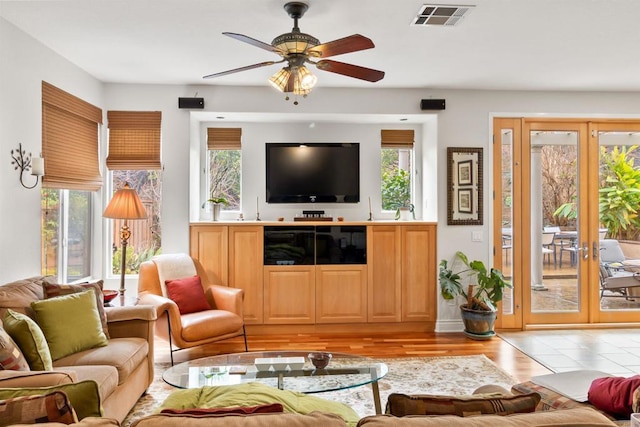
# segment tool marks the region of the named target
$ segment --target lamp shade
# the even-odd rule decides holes
[[[103,213],[103,217],[118,219],[143,219],[147,218],[147,214],[146,210],[141,202],[135,189],[130,188],[129,184],[125,183],[124,187],[116,192]]]
[[[287,67],[280,70],[270,78],[269,82],[273,85],[272,86],[281,91],[284,92],[288,85],[289,79],[291,75],[291,70]]]

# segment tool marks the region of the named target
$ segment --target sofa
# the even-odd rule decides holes
[[[80,418],[87,416],[102,416],[122,421],[153,381],[154,330],[156,315],[152,306],[102,307],[102,293],[88,289],[86,293],[100,301],[105,340],[100,346],[65,355],[51,361],[52,370],[37,370],[28,365],[24,370],[0,369],[0,399],[60,389],[68,394]],[[0,286],[0,318],[5,321],[2,327],[7,328],[6,322],[21,315],[36,319],[41,312],[34,312],[45,300],[45,277],[37,276]],[[62,296],[57,299],[72,298],[86,300],[84,291],[70,296]],[[83,325],[77,325],[79,331]],[[48,336],[46,343],[50,344]]]
[[[453,427],[496,427],[500,426],[527,427],[543,426],[547,427],[584,425],[594,427],[617,426],[604,416],[591,408],[575,408],[570,409],[500,416],[496,415],[484,415],[472,417],[442,416],[409,416],[400,418],[387,415],[380,415],[364,417],[358,422],[357,427],[438,427],[442,426]],[[143,418],[133,423],[131,427],[171,427],[175,426],[194,427],[318,427],[343,427],[347,425],[338,415],[314,412],[310,414],[285,414],[219,415],[155,414]],[[112,419],[87,418],[73,425],[80,427],[103,427],[118,426],[117,422]],[[52,427],[64,426],[59,423],[47,423],[39,425]]]

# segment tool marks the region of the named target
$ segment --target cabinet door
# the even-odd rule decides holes
[[[363,323],[367,321],[367,270],[366,265],[324,265],[316,267],[316,323]]]
[[[229,226],[229,286],[244,289],[244,318],[246,324],[262,324],[263,320],[263,230],[261,226],[242,226]]]
[[[402,321],[435,321],[437,305],[436,294],[436,230],[435,225],[427,225],[402,226]]]
[[[213,284],[228,286],[228,226],[206,225],[192,225],[190,229],[190,255],[194,258],[199,260],[206,272],[209,280]]]
[[[264,266],[264,324],[313,324],[315,320],[315,266],[299,265],[301,266]]]
[[[367,239],[368,249],[368,314],[367,318],[368,322],[400,322],[401,318],[401,234],[400,227],[393,225],[378,226],[374,225],[368,227],[368,235]]]

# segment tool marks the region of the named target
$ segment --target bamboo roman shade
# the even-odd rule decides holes
[[[207,146],[209,150],[237,150],[241,149],[241,142],[242,128],[207,128]]]
[[[414,144],[414,130],[393,130],[381,129],[381,144],[382,148],[413,148]]]
[[[102,179],[99,168],[99,150],[98,146],[99,126],[102,122],[102,110],[48,83],[42,81],[42,150],[45,161],[45,174],[43,178],[43,187],[52,188],[96,191],[102,187]]]
[[[126,111],[107,111],[109,134],[109,148],[106,163],[109,170],[156,170],[161,169],[160,149],[161,133],[161,111],[150,112]]]

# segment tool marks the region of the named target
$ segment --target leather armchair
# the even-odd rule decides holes
[[[157,262],[158,256],[153,259],[142,263],[140,267],[138,288],[139,296],[138,304],[151,305],[155,307],[157,316],[156,329],[156,336],[169,341],[171,352],[171,362],[173,366],[173,352],[181,349],[190,348],[243,335],[246,352],[248,348],[243,316],[243,308],[244,290],[211,284],[202,265],[196,259],[190,258],[195,267],[196,274],[200,277],[210,309],[193,313],[181,314],[176,303],[163,294]],[[183,260],[186,255],[182,254],[174,255],[161,255],[167,263],[167,257],[181,256]]]

